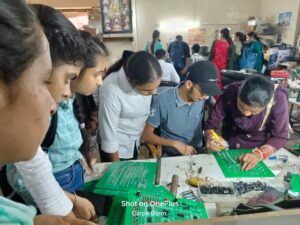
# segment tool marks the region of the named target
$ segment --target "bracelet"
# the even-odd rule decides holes
[[[263,155],[262,151],[256,148],[257,149],[255,149],[251,152],[255,153],[253,152],[258,152],[260,156],[260,159],[258,160],[262,160],[263,159]]]
[[[259,148],[264,149],[266,149],[268,153],[268,157],[269,156],[273,154],[273,147],[269,145],[264,145]]]
[[[267,158],[267,154],[261,149],[259,148],[258,152],[259,151],[260,151],[262,155],[262,160],[265,160]]]

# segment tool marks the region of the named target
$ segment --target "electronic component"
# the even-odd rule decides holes
[[[201,194],[216,194],[227,195],[231,195],[235,194],[235,193],[232,187],[228,187],[219,185],[207,185],[203,186],[200,186],[199,189]]]
[[[245,182],[242,181],[238,182],[233,182],[234,187],[238,194],[241,195],[251,191],[265,191],[267,187],[266,183],[258,181],[256,182]]]

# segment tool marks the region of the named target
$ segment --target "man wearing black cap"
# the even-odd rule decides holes
[[[169,89],[163,92],[156,97],[152,105],[149,117],[143,132],[142,138],[145,142],[162,146],[164,156],[172,156],[189,155],[199,153],[202,148],[203,131],[202,127],[205,103],[211,96],[215,96],[221,93],[217,86],[217,76],[218,72],[215,65],[208,61],[201,61],[195,63],[191,66],[186,80],[177,87]],[[155,128],[158,128],[160,136],[156,135],[154,132]]]

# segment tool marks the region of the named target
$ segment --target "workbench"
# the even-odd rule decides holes
[[[277,185],[281,185],[279,177],[284,175],[280,172],[283,170],[285,174],[288,170],[296,165],[300,165],[300,159],[283,148],[273,154],[274,156],[283,155],[287,157],[288,161],[284,164],[276,160],[265,160],[266,164],[276,176],[275,178],[225,178],[225,177],[216,160],[212,154],[205,154],[188,156],[161,158],[161,171],[160,184],[168,188],[174,174],[179,176],[177,194],[179,197],[181,193],[188,190],[192,190],[196,195],[204,201],[209,218],[213,218],[227,211],[230,211],[240,203],[246,202],[251,195],[239,196],[221,196],[211,195],[201,196],[197,188],[194,188],[187,184],[187,179],[192,176],[199,176],[218,183],[245,181],[250,182],[259,180],[260,182],[273,183]],[[109,167],[110,163],[103,163],[95,165],[93,174],[86,174],[86,180],[91,180],[99,178],[108,167]],[[148,160],[137,160],[140,161],[155,162],[157,159],[150,159]],[[105,224],[105,218],[100,218],[99,224]],[[199,175],[199,168],[202,167],[201,173]]]

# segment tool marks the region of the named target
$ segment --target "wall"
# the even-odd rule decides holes
[[[241,30],[245,31],[247,23],[248,17],[258,15],[260,8],[260,0],[228,0],[224,1],[220,0],[187,0],[183,1],[165,0],[136,0],[137,24],[137,34],[138,48],[142,49],[147,41],[151,40],[152,31],[155,29],[159,30],[161,34],[161,39],[164,45],[177,34],[182,34],[185,40],[187,37],[187,33],[188,29],[198,26],[206,29],[206,45],[210,46],[211,43],[214,37],[214,31],[217,29],[221,29],[227,26],[231,27],[233,32]]]
[[[182,34],[185,40],[187,40],[188,34],[188,29],[199,26],[206,29],[205,44],[210,46],[214,38],[214,33],[216,29],[221,29],[228,26],[232,29],[232,33],[239,31],[246,31],[247,20],[249,16],[259,16],[272,23],[277,23],[278,12],[283,12],[292,11],[292,17],[291,26],[285,29],[283,33],[283,41],[290,44],[295,44],[300,30],[300,16],[298,16],[300,9],[300,0],[284,0],[284,4],[282,0],[200,0],[187,0],[183,1],[173,0],[132,0],[134,19],[133,17],[134,38],[134,42],[122,41],[112,41],[107,43],[111,53],[112,62],[118,59],[124,49],[139,50],[143,49],[147,41],[151,41],[151,36],[154,29],[160,30],[162,43],[166,47],[167,43],[178,34]],[[100,0],[26,0],[31,3],[38,3],[47,4],[56,7],[86,7],[99,6]]]
[[[299,34],[300,19],[298,15],[299,14],[300,0],[283,0],[285,1],[279,0],[261,0],[260,11],[260,16],[265,20],[272,23],[277,24],[278,16],[279,13],[284,12],[292,12],[292,17],[290,26],[283,29],[282,36],[282,41],[289,44],[294,45],[296,42],[297,38]]]

